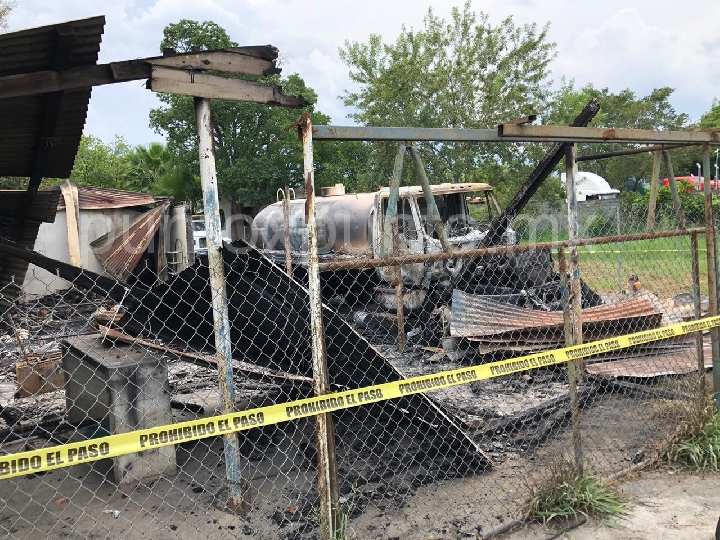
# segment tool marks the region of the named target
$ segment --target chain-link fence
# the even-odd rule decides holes
[[[26,474],[0,480],[0,530],[7,538],[318,538],[323,525],[319,502],[316,424],[313,416],[262,426],[237,432],[238,454],[228,453],[217,424],[201,424],[191,432],[171,428],[177,422],[212,417],[224,409],[217,358],[208,262],[201,258],[194,266],[154,282],[140,279],[128,286],[84,270],[60,292],[21,297],[3,310],[0,348],[0,475],[28,468]],[[709,313],[708,260],[704,229],[680,230],[658,223],[656,233],[645,234],[645,215],[634,209],[602,204],[580,214],[580,241],[568,244],[566,212],[526,214],[515,219],[507,247],[460,258],[440,254],[437,233],[424,219],[423,196],[418,192],[399,201],[399,222],[392,255],[426,254],[401,266],[355,257],[338,261],[331,249],[321,257],[324,336],[330,388],[341,391],[565,348],[571,316],[582,319],[582,341],[588,343],[696,319]],[[523,516],[529,498],[558,458],[580,454],[589,470],[605,478],[650,462],[682,419],[677,410],[697,397],[707,367],[712,365],[709,336],[689,334],[599,354],[577,362],[573,386],[565,363],[340,410],[332,414],[330,456],[336,460],[338,535],[348,538],[480,538]],[[281,252],[265,252],[237,243],[223,250],[236,412],[313,396],[312,341],[317,337],[311,323],[306,264],[297,259],[290,278]],[[149,449],[103,460],[103,437],[158,426],[157,440],[176,444],[154,448],[152,437],[145,440]],[[13,454],[41,449],[52,463],[56,445],[85,441],[64,467],[33,472],[34,463],[13,462]],[[448,224],[446,233],[464,246],[484,229],[469,213]],[[577,267],[581,281],[579,300],[571,297]],[[27,277],[36,291],[44,279],[31,271]],[[229,510],[228,501],[240,493],[240,504]],[[440,213],[453,209],[439,197]],[[240,480],[229,486],[228,474],[239,474]]]

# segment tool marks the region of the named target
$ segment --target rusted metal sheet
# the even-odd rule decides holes
[[[166,201],[168,197],[156,197],[151,194],[105,188],[82,186],[77,186],[79,210],[96,210],[125,208],[139,206],[154,206],[159,202]],[[65,209],[65,201],[61,199],[58,206],[59,209]]]
[[[626,357],[610,361],[590,364],[586,367],[586,371],[593,375],[616,377],[647,378],[670,375],[677,375],[695,372],[699,369],[697,357],[692,346],[687,348],[672,352],[635,357]],[[707,346],[704,350],[704,369],[712,368],[711,348]]]
[[[127,227],[122,227],[106,234],[97,239],[90,244],[91,248],[106,270],[114,277],[120,281],[127,282],[162,223],[171,203],[171,198],[162,204],[139,216]]]
[[[519,307],[502,301],[490,295],[475,295],[454,289],[452,299],[450,322],[451,336],[468,338],[491,337],[502,335],[532,334],[542,338],[546,334],[562,331],[564,322],[563,312],[549,312]],[[634,328],[647,329],[658,327],[663,313],[656,310],[650,301],[645,299],[630,299],[625,301],[583,309],[583,324],[592,332],[593,326],[609,330]]]
[[[105,21],[102,16],[0,35],[0,77],[54,69],[58,34],[72,35],[72,41],[65,63],[67,68],[92,65],[96,63]],[[0,100],[0,107],[3,111],[3,122],[0,126],[0,175],[30,177],[35,170],[38,144],[44,143],[40,139],[46,100],[44,94],[9,98]],[[43,175],[49,177],[65,178],[70,175],[84,125],[91,91],[89,87],[64,92],[57,100],[57,118],[51,138],[52,151],[44,165]]]

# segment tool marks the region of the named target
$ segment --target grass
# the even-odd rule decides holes
[[[581,275],[590,287],[600,292],[617,292],[618,288],[617,270],[619,261],[621,272],[621,284],[623,288],[630,274],[637,274],[645,288],[659,295],[676,294],[680,292],[692,292],[692,257],[690,237],[675,237],[650,240],[640,240],[589,246],[581,246],[580,251],[580,261]],[[704,236],[699,236],[699,262],[701,294],[707,294],[707,260]]]
[[[631,274],[636,274],[645,288],[654,293],[663,296],[692,291],[692,255],[690,238],[686,236],[646,240],[634,240],[616,243],[585,246],[579,246],[581,278],[594,290],[600,293],[617,293],[619,289],[625,289],[627,280]],[[698,235],[700,282],[701,294],[707,294],[707,259],[704,235]],[[562,238],[535,238],[534,242],[550,241],[566,239],[566,236]],[[553,253],[557,269],[557,249]],[[620,267],[620,280],[618,280],[618,263]]]
[[[336,502],[334,507],[335,513],[338,517],[337,528],[333,531],[331,536],[332,540],[346,540],[346,537],[350,520],[357,506],[359,493],[357,487],[353,485],[350,495],[343,500]],[[313,511],[314,516],[314,520],[317,524],[322,534],[326,534],[331,529],[327,525],[324,518],[320,513],[320,509],[316,507]]]
[[[711,394],[702,398],[674,406],[674,416],[678,422],[678,427],[666,448],[660,452],[660,461],[670,465],[681,466],[698,471],[720,471],[720,414]]]
[[[625,508],[626,499],[610,485],[604,483],[586,471],[586,467],[579,467],[571,460],[565,457],[560,457],[548,468],[546,477],[536,486],[529,486],[532,497],[527,509],[527,515],[530,520],[537,520],[548,523],[554,520],[574,520],[581,516],[598,519],[604,523],[612,525],[610,518],[625,515],[629,512]]]

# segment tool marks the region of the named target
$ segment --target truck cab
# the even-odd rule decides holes
[[[373,193],[346,194],[341,185],[315,198],[315,205],[319,252],[321,261],[346,260],[352,258],[379,258],[393,254],[402,255],[436,253],[443,250],[429,212],[424,190],[419,186],[400,187],[395,213],[398,223],[397,247],[393,245],[392,234],[385,230],[385,217],[388,211],[389,187]],[[441,219],[445,227],[451,249],[462,250],[479,247],[487,233],[490,221],[502,212],[491,185],[483,183],[445,183],[430,186]],[[285,225],[281,200],[262,210],[254,219],[252,226],[255,245],[281,265],[285,255]],[[450,261],[402,265],[401,274],[405,286],[413,288],[426,288],[436,282],[450,279],[462,269],[463,261]],[[305,221],[305,199],[292,199],[290,203],[289,229],[290,249],[295,264],[303,266],[307,264],[307,229]],[[381,282],[391,283],[395,280],[393,268],[379,268],[375,271]],[[504,237],[504,243],[515,244],[515,232],[509,228]]]

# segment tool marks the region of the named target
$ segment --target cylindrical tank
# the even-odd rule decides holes
[[[357,256],[372,256],[372,212],[376,197],[376,193],[361,193],[359,194],[335,195],[316,197],[315,204],[319,253],[335,252]],[[284,223],[282,201],[267,206],[254,218],[252,227],[255,244],[261,249],[276,250],[284,250]],[[290,235],[291,251],[307,252],[307,231],[305,219],[305,199],[294,199],[290,205]]]

